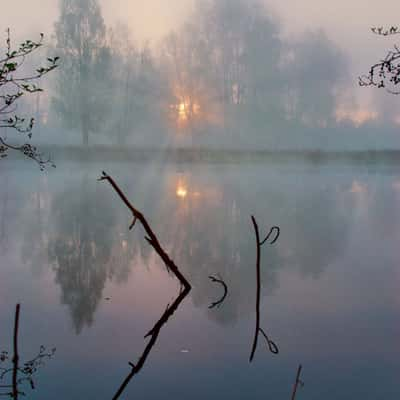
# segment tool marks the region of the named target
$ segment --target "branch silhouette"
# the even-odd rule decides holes
[[[8,389],[11,391],[4,393],[0,393],[0,396],[6,396],[17,400],[20,395],[26,396],[24,392],[20,390],[18,386],[25,382],[30,384],[31,389],[35,389],[35,384],[33,378],[34,373],[38,371],[39,367],[44,366],[44,358],[51,359],[57,349],[53,348],[50,352],[46,352],[46,348],[41,345],[38,355],[32,359],[26,362],[25,361],[21,367],[19,361],[20,359],[18,347],[19,318],[20,312],[20,304],[17,304],[16,307],[14,320],[13,347],[12,367],[0,367],[0,380],[4,379],[7,375],[12,374],[12,380],[11,384],[0,385],[0,389]],[[0,364],[9,360],[8,351],[2,351],[0,354]],[[23,376],[18,377],[18,373]]]
[[[132,213],[133,219],[129,228],[130,230],[134,227],[137,220],[141,223],[146,232],[145,239],[154,249],[163,261],[168,271],[174,274],[181,284],[181,290],[179,295],[171,305],[168,304],[166,309],[154,326],[144,337],[150,339],[136,364],[130,362],[131,370],[122,383],[113,397],[114,400],[119,398],[133,377],[141,370],[157,340],[162,328],[178,308],[181,303],[191,290],[191,286],[175,264],[161,246],[156,236],[142,213],[133,206],[113,179],[113,178],[104,172],[99,181],[108,181],[128,208]]]
[[[392,26],[389,28],[385,28],[382,26],[378,27],[371,27],[371,31],[375,34],[385,36],[391,35],[400,34],[400,31],[398,27],[396,26]]]
[[[13,388],[12,390],[13,394],[13,398],[17,400],[18,398],[18,389],[17,385],[18,375],[18,365],[19,361],[18,346],[18,340],[19,320],[20,308],[20,304],[17,304],[16,307],[14,324],[13,347],[13,371],[12,384]]]
[[[213,277],[215,276],[209,276],[209,279],[213,282],[221,284],[223,286],[224,290],[223,296],[217,301],[212,303],[209,307],[209,309],[211,309],[215,307],[219,307],[225,299],[228,293],[228,288],[226,284],[222,279],[221,277],[220,279]]]
[[[274,244],[278,239],[280,235],[280,228],[276,226],[272,227],[269,232],[267,236],[261,241],[260,236],[258,225],[254,216],[251,216],[254,228],[256,239],[257,250],[256,267],[257,282],[256,303],[256,324],[253,343],[249,361],[252,362],[257,346],[259,333],[261,332],[267,342],[270,351],[274,354],[278,354],[279,350],[276,344],[269,338],[265,332],[260,326],[260,309],[261,287],[261,280],[260,276],[261,274],[260,268],[261,252],[261,246],[265,244],[270,238],[275,231],[275,237],[271,240],[270,244]]]
[[[296,394],[299,383],[302,388],[304,386],[304,382],[300,380],[300,376],[302,368],[302,365],[300,364],[297,371],[296,378],[293,389],[291,400],[295,400]]]
[[[158,240],[144,216],[144,215],[133,206],[119,187],[114,180],[114,179],[107,174],[103,170],[103,175],[99,179],[99,181],[108,181],[117,193],[121,199],[130,210],[132,213],[133,219],[131,224],[129,227],[130,231],[135,225],[137,220],[139,220],[145,230],[147,234],[145,237],[146,241],[151,245],[158,254],[163,261],[166,267],[168,272],[172,272],[177,278],[184,287],[190,290],[191,286],[189,283],[179,270],[173,261],[163,249]]]
[[[26,57],[43,46],[44,35],[41,32],[39,41],[27,40],[15,48],[11,44],[11,40],[10,29],[6,29],[6,47],[5,52],[0,59],[0,103],[0,128],[7,128],[12,129],[21,134],[27,134],[28,138],[31,139],[35,118],[27,118],[12,114],[17,110],[18,101],[25,95],[41,92],[44,90],[34,83],[51,71],[58,67],[59,57],[47,58],[47,65],[36,68],[34,72],[28,73],[24,73],[23,66]],[[42,171],[48,163],[55,166],[50,159],[45,157],[33,146],[29,143],[17,144],[13,144],[6,140],[4,136],[0,135],[0,159],[7,156],[9,150],[15,150],[20,152],[25,156],[37,162]]]
[[[394,45],[394,50],[389,51],[384,59],[371,66],[368,74],[359,77],[359,86],[373,86],[379,88],[385,88],[388,93],[395,94],[400,94],[400,91],[397,86],[400,82],[400,50],[398,46]],[[388,29],[384,29],[383,27],[375,27],[371,28],[372,32],[376,34],[385,36],[390,35],[399,34],[400,30],[396,27],[393,26]]]

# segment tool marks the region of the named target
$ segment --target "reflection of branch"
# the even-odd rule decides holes
[[[300,380],[300,376],[302,368],[302,365],[300,364],[297,371],[296,378],[293,389],[291,400],[295,400],[297,389],[299,384],[300,384],[302,388],[304,386],[304,382]]]
[[[110,176],[103,172],[102,177],[98,180],[107,180],[111,185],[126,205],[131,211],[133,215],[133,221],[130,226],[131,230],[135,224],[136,220],[139,220],[148,235],[145,238],[158,254],[166,265],[167,270],[172,272],[175,275],[182,285],[180,294],[172,304],[167,306],[167,308],[151,330],[145,335],[145,338],[150,337],[150,339],[136,365],[129,363],[132,368],[130,373],[126,377],[114,396],[113,400],[118,399],[130,381],[141,369],[145,365],[146,360],[157,340],[161,329],[178,308],[181,303],[191,290],[191,286],[184,276],[181,273],[178,268],[161,246],[156,236],[149,225],[143,214],[133,207],[125,195],[116,183]]]
[[[219,283],[223,286],[224,290],[224,293],[222,297],[217,301],[212,303],[209,307],[209,309],[211,309],[217,306],[219,307],[225,299],[227,295],[228,291],[227,285],[226,284],[222,279],[218,279],[212,276],[209,276],[209,279],[213,282]]]
[[[262,328],[260,328],[260,305],[261,289],[260,266],[261,250],[261,246],[267,242],[272,234],[276,231],[275,237],[271,240],[270,244],[274,244],[279,237],[280,233],[280,228],[276,226],[272,227],[267,235],[264,240],[260,241],[260,236],[258,226],[254,216],[251,217],[253,224],[254,228],[256,237],[257,251],[256,268],[257,274],[257,282],[256,305],[256,324],[254,338],[250,357],[249,361],[252,362],[257,346],[258,336],[261,331],[267,342],[270,351],[275,354],[278,354],[279,350],[275,343],[271,340],[267,336]]]
[[[130,381],[143,367],[151,351],[157,340],[161,330],[168,320],[178,308],[181,303],[188,294],[190,292],[190,288],[185,287],[176,299],[172,305],[168,306],[164,313],[154,326],[145,336],[145,338],[150,337],[149,341],[141,355],[136,365],[130,362],[129,364],[132,368],[130,373],[126,377],[113,397],[113,400],[118,399],[123,392]]]

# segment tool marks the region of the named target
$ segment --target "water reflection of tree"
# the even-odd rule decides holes
[[[209,282],[209,275],[220,275],[229,287],[229,294],[218,310],[209,310],[209,317],[223,324],[230,324],[237,320],[239,316],[251,313],[254,309],[254,290],[255,280],[253,267],[255,254],[254,239],[251,233],[251,219],[244,204],[239,206],[234,188],[219,181],[212,182],[209,175],[203,180],[194,176],[184,179],[180,176],[174,176],[166,180],[164,200],[155,211],[155,220],[162,220],[163,224],[160,228],[160,235],[166,242],[171,255],[181,267],[184,274],[193,285],[192,300],[195,306],[207,309],[211,300],[219,296],[219,288]],[[262,284],[269,293],[277,286],[277,271],[280,265],[279,256],[275,249],[269,249],[266,259],[266,265],[262,275]]]
[[[61,302],[69,306],[76,332],[80,333],[84,326],[90,326],[93,322],[94,313],[101,299],[106,280],[115,277],[120,282],[128,275],[130,246],[128,242],[123,237],[123,233],[118,229],[112,202],[107,194],[100,193],[95,181],[90,181],[85,177],[81,183],[55,196],[51,209],[53,224],[49,244],[49,260],[52,264],[56,275],[55,281],[61,286]]]
[[[291,219],[285,221],[288,227],[285,233],[289,251],[287,259],[289,263],[298,267],[301,273],[306,276],[319,277],[328,266],[344,251],[348,238],[349,226],[351,221],[347,218],[345,210],[340,207],[340,203],[337,191],[333,188],[325,190],[319,190],[312,192],[305,192],[297,196],[293,214]]]
[[[304,276],[319,277],[328,266],[344,251],[347,244],[350,227],[353,222],[349,215],[349,211],[342,199],[342,194],[339,187],[315,175],[316,179],[311,175],[302,181],[301,176],[292,181],[290,174],[283,179],[279,176],[261,180],[243,179],[241,186],[241,193],[252,193],[249,199],[243,197],[239,200],[242,209],[247,205],[259,216],[270,225],[278,224],[281,228],[281,237],[277,245],[280,260],[284,263],[285,268],[298,270]]]
[[[24,229],[22,234],[23,238],[21,249],[21,259],[23,263],[30,263],[33,274],[39,275],[43,272],[43,268],[48,264],[48,253],[47,249],[48,237],[48,233],[46,228],[48,225],[48,210],[50,198],[48,189],[42,180],[39,183],[37,188],[30,193],[30,199],[25,210],[26,215],[24,217]]]
[[[166,179],[164,200],[154,212],[154,220],[163,221],[159,234],[168,244],[171,254],[177,261],[193,286],[192,299],[195,306],[207,309],[211,299],[218,297],[218,288],[210,283],[208,276],[219,274],[228,285],[229,294],[218,310],[209,310],[210,317],[221,323],[234,323],[237,319],[253,312],[255,297],[255,278],[254,274],[255,248],[250,215],[252,211],[269,226],[276,224],[282,226],[282,236],[280,242],[265,251],[261,268],[261,282],[263,295],[270,295],[279,285],[279,272],[282,268],[299,270],[302,275],[317,277],[342,253],[346,245],[350,223],[339,197],[339,193],[335,187],[313,185],[307,190],[303,187],[298,191],[291,186],[279,184],[262,184],[259,179],[225,179],[221,181],[215,178],[187,174],[185,180],[180,176],[174,176]],[[178,185],[185,186],[184,190],[177,190]]]

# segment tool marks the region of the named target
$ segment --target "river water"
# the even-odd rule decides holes
[[[127,362],[136,363],[150,339],[144,337],[180,293],[180,282],[167,271],[159,257],[144,239],[144,232],[139,223],[130,232],[131,214],[109,184],[96,181],[103,169],[112,176],[135,206],[142,211],[165,249],[192,286],[190,293],[163,327],[142,368],[132,379],[122,395],[121,399],[290,399],[299,363],[302,370],[296,399],[373,399],[398,400],[400,395],[400,294],[400,167],[341,164],[311,165],[299,163],[215,164],[108,163],[74,164],[66,162],[43,174],[29,163],[12,163],[0,171],[0,349],[11,354],[15,305],[21,303],[19,342],[20,362],[34,358],[42,345],[48,350],[56,348],[55,354],[33,375],[35,390],[26,384],[21,386],[29,399],[111,399],[131,369]],[[272,354],[261,335],[252,364],[249,359],[255,328],[256,286],[256,245],[251,215],[255,216],[264,237],[275,224],[282,232],[276,243],[263,245],[261,256],[261,327],[279,348],[279,354]],[[229,288],[225,299],[219,306],[208,308],[224,294],[223,286],[210,280],[209,276],[220,277]],[[11,375],[7,374],[0,384],[9,383]],[[11,364],[5,360],[0,367]]]

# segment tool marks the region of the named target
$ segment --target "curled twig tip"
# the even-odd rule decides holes
[[[218,283],[222,285],[224,289],[224,292],[221,298],[217,301],[212,303],[208,308],[211,309],[215,307],[220,307],[221,303],[222,304],[226,297],[228,293],[228,288],[226,284],[222,279],[223,278],[218,279],[213,276],[209,276],[209,279],[213,282],[214,282]]]
[[[261,245],[262,245],[266,242],[267,242],[270,237],[275,230],[276,232],[275,238],[269,243],[271,244],[275,244],[278,239],[280,235],[280,228],[277,226],[273,226],[270,230],[268,234],[265,238],[260,244]]]

